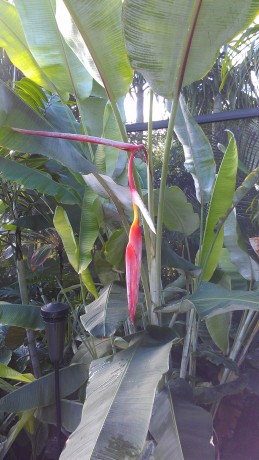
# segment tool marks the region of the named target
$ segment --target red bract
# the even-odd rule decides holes
[[[130,319],[133,325],[135,313],[138,300],[138,296],[140,277],[141,266],[142,244],[142,236],[140,227],[139,222],[138,213],[136,205],[133,205],[134,209],[134,219],[130,230],[129,237],[129,241],[126,250],[126,282],[127,288],[128,306],[130,315]]]
[[[67,133],[37,131],[14,128],[12,129],[23,134],[44,136],[45,137],[59,138],[76,141],[105,145],[128,151],[131,155],[129,160],[128,175],[130,191],[133,203],[134,219],[129,232],[129,241],[126,250],[126,277],[128,304],[131,322],[134,323],[134,319],[138,298],[141,267],[142,245],[142,236],[139,221],[138,211],[137,207],[141,210],[142,214],[151,229],[155,234],[155,229],[150,216],[142,200],[135,187],[133,176],[133,161],[135,153],[140,149],[144,151],[146,161],[149,161],[145,147],[142,145],[137,145],[114,141],[107,139],[83,135]]]

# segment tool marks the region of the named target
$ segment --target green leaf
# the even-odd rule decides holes
[[[54,196],[56,200],[61,202],[65,204],[78,204],[78,198],[74,195],[72,190],[65,186],[56,182],[51,178],[49,174],[32,169],[26,166],[5,158],[0,157],[0,175],[2,179],[11,181],[22,185],[26,188],[32,190],[34,189],[43,194]]]
[[[87,267],[80,275],[83,282],[87,289],[94,297],[96,300],[98,297],[98,293],[90,271]]]
[[[34,330],[40,330],[44,329],[44,325],[43,321],[41,317],[41,310],[39,306],[31,305],[14,304],[10,304],[6,302],[0,302],[0,323],[4,325],[16,326]]]
[[[164,214],[163,220],[165,225],[169,231],[177,231],[182,233],[186,236],[190,235],[199,228],[199,218],[198,214],[194,212],[191,204],[187,202],[186,197],[184,193],[180,188],[176,186],[169,187],[165,191]],[[159,198],[159,190],[155,190],[154,199],[155,200],[156,214],[159,204],[158,200]]]
[[[188,298],[194,305],[201,318],[202,319],[229,311],[251,309],[257,311],[259,310],[259,304],[258,291],[240,291],[238,290],[230,291],[215,284],[207,282],[202,282],[196,292]]]
[[[244,197],[259,181],[259,166],[247,176],[244,181],[236,190],[233,199],[233,205],[236,206]]]
[[[169,244],[165,241],[163,241],[162,246],[162,266],[165,267],[172,267],[185,272],[189,272],[193,277],[196,277],[200,275],[201,271],[201,269],[197,266],[182,257],[181,257],[174,251],[172,249]]]
[[[112,353],[111,339],[110,338],[102,339],[104,338],[100,339],[93,337],[87,338],[87,342],[91,345],[94,350],[96,354],[97,358],[100,358],[107,355],[111,355]],[[72,365],[74,363],[82,363],[88,366],[89,369],[91,363],[93,360],[93,358],[89,350],[84,343],[82,343],[73,357],[71,361]]]
[[[53,215],[51,214],[46,214],[44,215],[48,218],[47,219],[41,214],[34,214],[36,215],[24,216],[20,217],[14,221],[14,223],[17,227],[30,229],[35,231],[37,232],[48,228],[53,227]]]
[[[96,251],[94,255],[94,268],[97,275],[102,285],[105,286],[114,282],[115,281],[120,281],[120,277],[119,273],[113,270],[113,266],[106,260],[104,255],[102,251]]]
[[[171,458],[175,460],[198,460],[203,459],[210,460],[214,460],[214,449],[210,443],[213,431],[212,422],[212,418],[209,413],[202,408],[195,405],[185,397],[178,395],[172,395],[168,387],[158,394],[155,400],[150,426],[150,432],[156,443],[156,447],[154,451],[154,460],[167,460]],[[188,385],[187,382],[181,382],[181,388],[184,392],[184,384]]]
[[[74,94],[80,111],[81,102],[90,96],[92,89],[92,78],[83,65],[65,41],[59,29],[57,22],[59,8],[56,9],[56,2],[43,0],[17,0],[15,4],[20,16],[27,42],[31,52],[39,65],[46,75],[54,84],[61,96],[67,93]],[[86,126],[84,111],[82,110],[81,116],[82,126]]]
[[[107,337],[113,335],[122,322],[126,320],[128,316],[128,306],[126,289],[115,283],[109,286],[108,286],[101,291],[98,299],[85,307],[86,313],[80,317],[82,323],[85,329],[92,335],[99,337]]]
[[[224,225],[224,246],[228,249],[232,263],[234,264],[237,270],[245,279],[259,281],[259,264],[251,258],[247,252],[239,245],[239,241],[240,231],[237,224],[235,211],[232,211],[228,217]]]
[[[196,190],[197,199],[201,202],[209,202],[215,179],[215,175],[216,171],[215,167],[215,163],[211,146],[203,131],[191,115],[185,102],[183,96],[180,96],[177,114],[174,129],[178,138],[183,146],[185,157],[185,161],[184,165],[187,171],[192,174]]]
[[[206,319],[206,325],[210,335],[215,344],[216,344],[225,355],[229,352],[229,334],[231,323],[232,316],[230,312],[226,312]]]
[[[128,241],[128,236],[123,228],[117,230],[110,236],[108,240],[105,244],[104,251],[105,257],[108,262],[113,265],[116,270],[124,272],[125,266],[125,252]]]
[[[162,376],[168,369],[168,358],[171,347],[171,331],[153,327],[149,333],[145,332],[135,335],[128,348],[108,358],[103,358],[94,362],[90,369],[90,382],[87,388],[87,393],[80,424],[69,440],[65,449],[62,453],[60,459],[65,460],[76,456],[77,460],[96,460],[102,458],[111,458],[115,460],[123,460],[127,457],[134,458],[140,454],[143,448],[147,432],[157,385]],[[87,437],[81,435],[88,432]],[[102,404],[100,404],[100,395],[102,399]]]
[[[53,372],[21,387],[9,394],[1,398],[0,403],[0,412],[17,413],[32,409],[50,405],[55,403],[55,376]],[[88,368],[83,364],[73,364],[68,367],[60,369],[60,395],[62,399],[75,392],[88,378]]]
[[[0,145],[7,148],[21,152],[34,153],[46,156],[48,158],[57,161],[63,165],[76,171],[85,173],[96,172],[96,167],[85,158],[83,156],[83,151],[80,146],[80,143],[73,143],[58,139],[53,139],[45,137],[31,136],[21,134],[10,129],[10,126],[14,127],[44,131],[55,131],[55,127],[52,120],[51,122],[46,121],[41,115],[29,106],[10,88],[2,82],[0,82]],[[71,119],[73,117],[71,112]],[[59,119],[59,125],[61,124]]]
[[[127,51],[132,67],[137,71],[141,73],[156,93],[167,98],[172,98],[174,86],[177,78],[182,70],[182,63],[186,54],[187,44],[191,34],[194,17],[198,7],[201,5],[191,44],[183,84],[187,85],[203,77],[213,65],[221,47],[251,23],[258,13],[258,2],[254,0],[236,0],[233,8],[233,0],[218,0],[217,3],[208,1],[199,2],[191,0],[166,0],[161,1],[151,0],[147,4],[146,0],[125,0],[123,4],[123,22]]]
[[[0,19],[0,46],[4,48],[13,64],[24,73],[27,77],[31,79],[41,86],[53,92],[56,90],[55,86],[40,67],[28,46],[19,16],[15,7],[5,0],[0,0],[0,8],[1,12]]]
[[[64,429],[70,433],[74,431],[80,423],[82,412],[83,404],[79,403],[79,402],[62,399],[61,402],[62,426]],[[37,409],[35,416],[42,422],[50,424],[56,425],[56,405],[51,405]]]
[[[53,223],[59,235],[62,240],[68,259],[75,271],[78,272],[78,260],[79,256],[78,251],[78,244],[75,238],[72,227],[70,223],[66,212],[61,206],[57,206],[53,220]]]
[[[0,377],[3,378],[17,381],[22,382],[29,383],[36,379],[31,375],[33,374],[22,374],[11,368],[3,364],[0,364]]]
[[[103,145],[98,145],[95,155],[95,163],[98,168],[109,176],[113,176],[116,166],[120,152],[119,150],[112,147],[108,147]],[[115,118],[111,104],[107,103],[104,113],[103,120],[103,128],[101,137],[118,141],[123,141],[121,134],[119,130],[118,125]]]
[[[69,15],[63,16],[59,24],[62,32],[69,45],[84,65],[90,74],[100,83],[104,85],[110,100],[115,101],[126,94],[132,81],[133,71],[129,64],[126,52],[121,22],[121,11],[122,7],[121,0],[91,0],[87,2],[80,1],[75,3],[73,0],[63,0],[72,17],[72,22]]]
[[[31,420],[33,416],[33,412],[31,411],[25,411],[22,415],[18,422],[13,426],[11,428],[8,433],[8,435],[5,441],[3,442],[1,438],[0,451],[0,460],[2,460],[5,458],[6,454],[10,448],[20,432],[25,426]]]
[[[98,218],[101,212],[101,205],[99,199],[93,191],[87,187],[84,194],[82,206],[81,218],[80,222],[79,245],[79,273],[81,273],[87,268],[90,263],[92,259],[91,251],[92,251],[95,242],[99,234],[99,220]]]
[[[235,140],[232,133],[228,132],[229,139],[229,143],[224,156],[215,182],[209,210],[207,217],[200,255],[200,261],[199,265],[203,268],[202,279],[205,280],[210,280],[217,266],[219,259],[224,237],[224,227],[221,228],[217,234],[215,229],[218,222],[225,214],[228,208],[231,206],[235,189],[236,177],[238,161],[238,154]]]
[[[102,185],[98,179],[99,176],[104,181],[114,194],[120,202],[124,208],[124,209],[128,211],[132,211],[132,201],[130,193],[129,187],[125,187],[118,184],[111,178],[109,176],[100,174],[93,174],[83,175],[85,181],[89,187],[91,187],[94,192],[98,195],[109,199],[110,197],[107,191]]]

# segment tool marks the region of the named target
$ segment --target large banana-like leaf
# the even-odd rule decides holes
[[[74,458],[78,460],[124,460],[128,457],[134,459],[141,453],[144,445],[152,410],[156,387],[161,377],[168,369],[168,358],[171,346],[171,331],[153,327],[150,331],[137,334],[133,337],[129,347],[111,357],[99,359],[93,363],[90,369],[90,382],[87,388],[86,401],[84,405],[81,422],[77,429],[70,437],[66,447],[61,456],[62,460]]]
[[[92,89],[92,78],[83,65],[65,41],[58,27],[57,22],[56,4],[55,0],[16,0],[15,4],[19,14],[22,23],[25,36],[31,52],[42,70],[55,85],[61,95],[67,92],[75,95],[80,112],[82,124],[86,133],[87,131],[86,114],[81,108],[81,104],[86,98],[90,96]]]
[[[172,97],[175,82],[183,70],[184,61],[188,57],[183,84],[187,85],[203,77],[213,65],[220,47],[251,23],[259,11],[258,0],[252,0],[223,0],[216,1],[210,0],[154,0],[125,0],[123,4],[123,18],[126,46],[132,67],[143,75],[156,93],[168,98]],[[190,51],[188,56],[188,47],[190,43]]]
[[[187,171],[191,173],[195,184],[197,198],[200,202],[205,203],[209,202],[215,179],[215,175],[216,169],[212,149],[207,138],[202,130],[191,115],[184,100],[183,96],[180,96],[178,109],[174,129],[183,147],[185,156],[185,162],[184,164]]]
[[[52,139],[48,138],[27,136],[11,130],[10,127],[24,128],[45,131],[55,131],[53,124],[47,121],[37,112],[28,105],[10,88],[2,82],[0,82],[0,146],[14,150],[23,152],[39,154],[59,162],[59,163],[78,172],[96,172],[96,167],[85,158],[83,156],[83,151],[78,143],[74,144],[60,139]]]
[[[209,317],[229,311],[251,309],[257,311],[259,310],[259,302],[258,291],[243,291],[235,290],[231,291],[212,283],[206,282],[202,282],[196,292],[188,298],[194,305],[201,318]]]
[[[55,403],[55,376],[53,372],[23,386],[1,398],[0,403],[0,412],[17,413],[32,409],[50,405]],[[61,398],[64,398],[77,390],[88,379],[88,369],[86,365],[82,364],[74,364],[60,370],[60,394]]]
[[[29,48],[27,43],[19,16],[15,7],[5,0],[0,0],[0,46],[5,49],[10,59],[16,67],[22,71],[26,76],[45,88],[53,92],[56,90],[54,83],[47,76],[36,61]]]
[[[12,304],[5,302],[0,302],[0,320],[1,324],[5,325],[21,327],[26,328],[24,329],[40,330],[44,329],[44,325],[43,321],[41,317],[41,311],[39,306],[32,305]]]
[[[128,306],[126,289],[118,284],[114,284],[104,288],[97,300],[86,306],[86,313],[80,317],[82,323],[85,329],[91,334],[97,337],[107,337],[113,335],[121,324],[123,322],[128,318]]]
[[[167,460],[171,459],[178,460],[199,460],[203,459],[210,460],[214,460],[214,449],[210,443],[213,431],[212,424],[212,418],[208,412],[192,403],[184,394],[184,386],[188,384],[184,380],[181,385],[183,393],[182,396],[172,395],[168,386],[157,395],[155,401],[149,430],[151,434],[156,442],[156,447],[154,451],[154,460]]]
[[[232,133],[229,132],[229,143],[224,156],[216,179],[210,204],[209,212],[208,212],[200,256],[200,261],[199,265],[203,268],[202,279],[208,281],[212,276],[218,263],[220,256],[220,252],[223,245],[224,234],[224,230],[223,226],[216,234],[216,226],[218,222],[225,214],[228,208],[231,206],[235,189],[236,177],[238,162],[238,154],[235,140]]]
[[[126,52],[121,23],[121,12],[122,4],[121,0],[90,0],[86,2],[82,0],[75,1],[71,0],[63,0],[72,17],[65,13],[63,3],[59,0],[60,18],[59,26],[67,42],[92,76],[100,83],[104,85],[109,97],[113,102],[126,94],[132,81],[133,71],[129,64]]]
[[[67,188],[63,185],[56,182],[51,178],[49,174],[33,169],[12,160],[0,157],[0,165],[1,175],[2,179],[9,180],[18,184],[20,184],[27,188],[31,190],[36,189],[38,192],[55,197],[57,201],[60,201],[65,204],[80,204],[79,198],[74,195],[73,190]]]

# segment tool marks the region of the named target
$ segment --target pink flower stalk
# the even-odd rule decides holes
[[[47,137],[58,138],[104,145],[111,146],[119,149],[128,151],[131,155],[130,156],[128,170],[128,175],[130,191],[133,204],[134,217],[129,234],[129,239],[126,251],[126,280],[128,305],[131,323],[134,324],[134,319],[138,298],[141,268],[142,248],[142,236],[139,221],[138,208],[140,209],[151,230],[155,233],[155,229],[151,218],[142,200],[135,187],[133,176],[133,162],[135,153],[140,149],[144,152],[147,163],[148,163],[148,156],[145,147],[142,145],[137,145],[109,140],[107,139],[83,135],[67,133],[51,132],[27,130],[18,128],[12,128],[13,130],[22,133],[20,134],[37,135]]]

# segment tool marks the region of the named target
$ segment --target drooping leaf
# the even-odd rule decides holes
[[[87,388],[86,401],[84,405],[81,422],[77,429],[70,437],[66,447],[59,458],[63,460],[76,456],[77,460],[96,460],[102,458],[117,460],[123,460],[128,456],[133,459],[140,454],[144,445],[152,410],[156,387],[162,375],[168,368],[168,357],[171,346],[171,331],[160,329],[155,332],[153,327],[149,332],[140,333],[134,336],[128,348],[108,358],[103,358],[94,362],[90,369],[90,382]],[[120,414],[123,406],[123,418]],[[88,432],[87,437],[81,435]],[[100,396],[103,400],[100,405]]]
[[[98,180],[99,175],[105,182],[112,191],[123,206],[127,211],[132,211],[132,201],[130,193],[129,188],[117,184],[113,179],[108,176],[100,174],[93,174],[83,175],[85,181],[89,187],[91,187],[96,194],[101,196],[105,198],[111,198],[107,192]]]
[[[202,282],[196,292],[189,297],[189,299],[194,305],[201,318],[213,316],[227,311],[251,309],[257,311],[259,310],[259,304],[258,291],[244,291],[234,290],[230,291],[215,284],[207,282]]]
[[[191,115],[185,102],[183,96],[180,96],[177,114],[174,129],[183,147],[185,156],[185,161],[184,165],[187,171],[192,174],[194,180],[196,191],[196,196],[199,201],[205,203],[209,202],[215,179],[215,163],[211,146],[203,131]]]
[[[49,195],[55,197],[57,201],[60,201],[65,204],[78,204],[79,200],[72,190],[57,182],[52,179],[49,174],[41,171],[37,171],[36,169],[32,169],[24,165],[14,161],[10,159],[0,157],[0,174],[2,179],[11,181],[22,185],[27,188],[32,190],[35,189],[39,192],[43,194]]]
[[[167,460],[171,458],[175,460],[199,460],[203,458],[207,460],[214,460],[214,450],[210,442],[212,435],[212,418],[208,412],[194,404],[187,397],[172,394],[168,387],[158,394],[155,400],[150,426],[150,431],[157,445],[154,451],[154,460]]]
[[[127,319],[128,315],[128,307],[126,289],[118,284],[113,284],[108,286],[102,290],[98,299],[85,307],[86,313],[80,317],[82,323],[85,329],[92,335],[99,337],[107,337],[113,335],[121,323]]]
[[[78,248],[78,244],[75,238],[74,233],[66,212],[61,206],[57,206],[53,220],[54,225],[59,235],[62,240],[68,259],[75,271],[78,272],[78,255],[79,251]]]
[[[36,330],[40,330],[44,329],[44,325],[41,316],[41,311],[39,306],[31,305],[14,304],[10,304],[6,302],[0,302],[0,323],[7,325],[21,327],[28,329]]]
[[[186,236],[191,235],[194,231],[198,229],[199,225],[199,218],[198,214],[194,213],[192,206],[189,202],[188,204],[186,197],[184,193],[180,188],[176,186],[171,187],[166,189],[165,193],[164,212],[164,219],[163,217],[164,224],[168,230],[173,231],[177,231],[182,233]],[[159,190],[156,190],[154,195],[156,211],[157,211],[159,205],[158,201],[159,195]]]
[[[225,214],[228,208],[231,206],[235,188],[238,159],[238,154],[235,140],[232,133],[228,132],[229,139],[229,143],[222,161],[215,183],[208,213],[206,223],[200,254],[200,266],[203,268],[202,279],[208,281],[212,276],[218,263],[220,255],[220,251],[223,245],[224,234],[224,230],[223,226],[216,234],[216,226],[218,222]]]
[[[217,3],[208,1],[178,0],[160,1],[150,0],[147,7],[146,0],[125,0],[123,4],[123,22],[127,52],[132,66],[135,70],[140,72],[156,93],[167,98],[172,98],[176,79],[182,71],[183,62],[186,57],[187,43],[191,38],[192,30],[197,12],[198,14],[187,62],[183,84],[187,85],[203,77],[213,65],[221,46],[230,40],[252,22],[259,10],[257,1],[251,0],[236,0],[234,9],[232,0],[218,0]]]
[[[121,23],[121,0],[91,0],[87,2],[75,2],[71,0],[63,0],[72,17],[72,22],[69,15],[64,16],[67,20],[61,19],[59,26],[67,42],[92,76],[100,83],[104,86],[110,99],[114,101],[118,99],[126,94],[132,81],[133,71],[129,64],[125,48],[124,40]],[[61,1],[59,2],[60,10],[62,7]],[[64,14],[64,6],[61,13]]]
[[[1,398],[0,403],[0,412],[17,413],[32,409],[50,405],[55,403],[55,377],[53,372],[21,387],[9,394]],[[74,364],[60,370],[60,395],[62,399],[75,392],[88,378],[88,368],[83,364]]]

